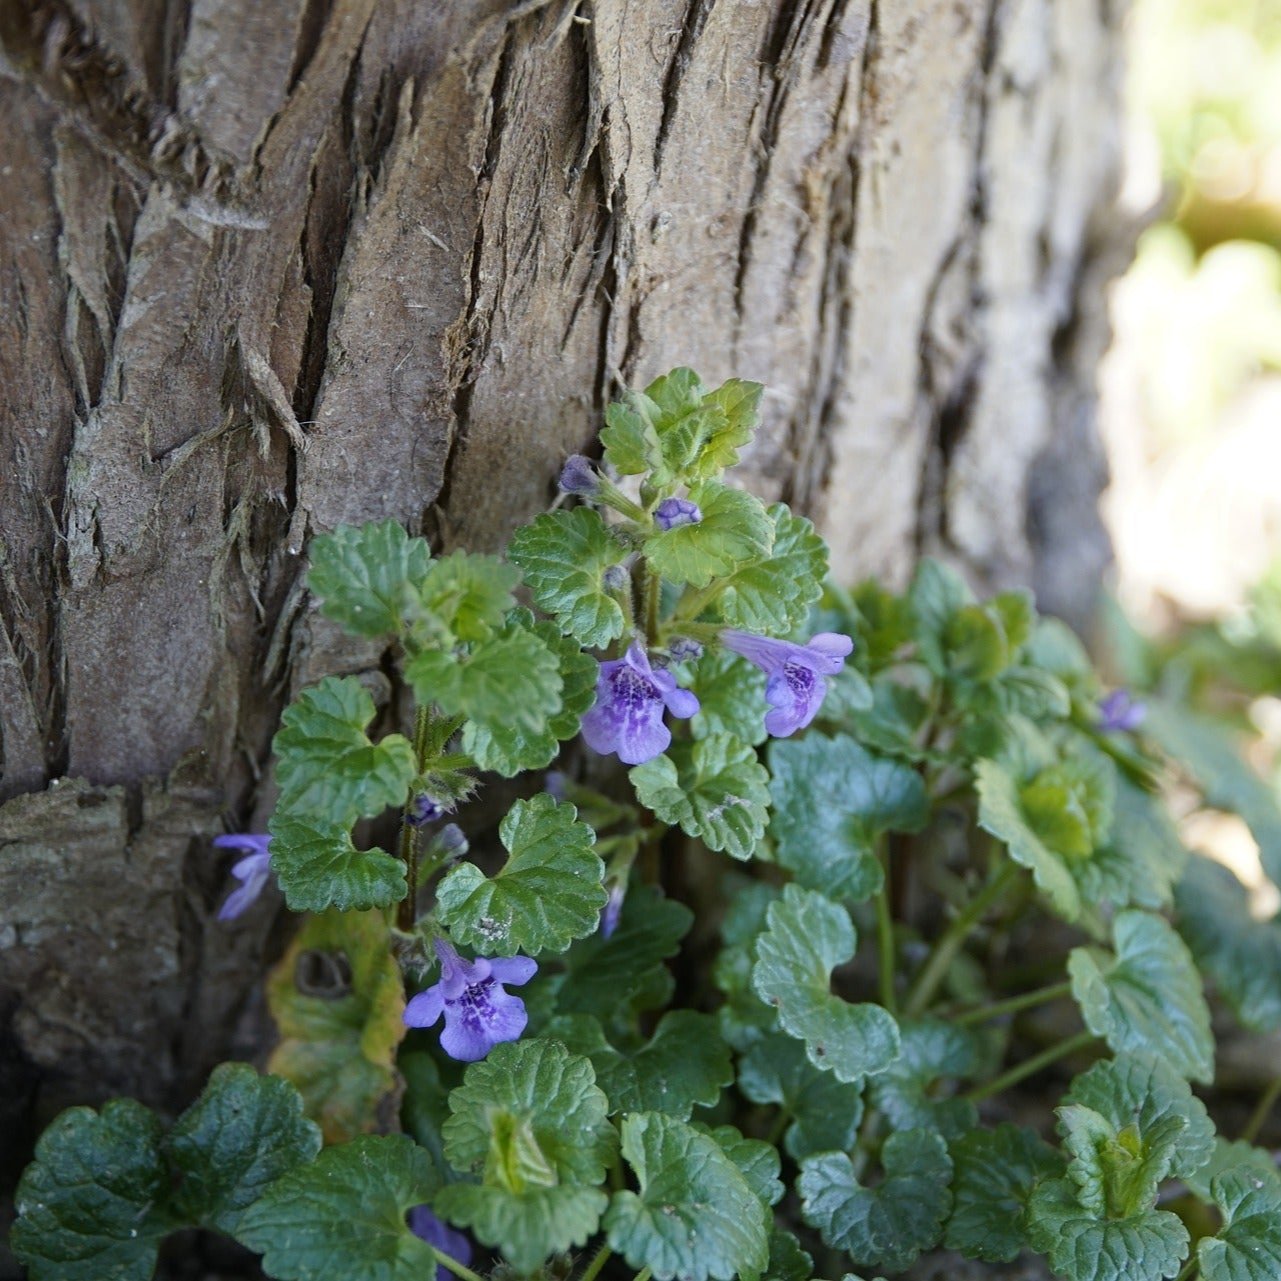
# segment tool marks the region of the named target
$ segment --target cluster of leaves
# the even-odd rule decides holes
[[[1099,682],[1075,638],[1016,591],[980,602],[946,566],[926,561],[901,595],[873,584],[823,591],[827,551],[806,520],[727,485],[720,475],[752,437],[761,388],[735,380],[713,390],[680,369],[610,408],[602,438],[606,471],[578,477],[592,504],[548,512],[516,533],[506,559],[459,553],[440,558],[394,523],[338,530],[313,542],[309,584],[325,613],[356,635],[386,639],[417,702],[412,734],[372,731],[380,712],[358,678],[328,679],[299,695],[275,740],[281,801],[271,824],[271,865],[290,908],[314,912],[268,984],[281,1039],[269,1065],[283,1080],[225,1067],[172,1130],[128,1101],[64,1114],[46,1134],[21,1186],[14,1246],[36,1280],[150,1276],[159,1238],[182,1225],[230,1232],[280,1281],[419,1281],[438,1263],[469,1281],[478,1274],[414,1231],[408,1213],[421,1205],[492,1253],[500,1273],[563,1281],[577,1251],[596,1245],[581,1281],[634,1269],[664,1281],[808,1281],[819,1267],[900,1272],[938,1246],[990,1262],[1036,1250],[1068,1281],[1154,1281],[1175,1276],[1193,1252],[1205,1281],[1274,1281],[1281,1272],[1281,1177],[1264,1149],[1223,1139],[1191,1087],[1214,1081],[1207,977],[1248,1029],[1281,1030],[1281,924],[1253,919],[1240,882],[1182,847],[1157,787],[1174,756],[1199,783],[1204,803],[1244,814],[1278,880],[1281,821],[1266,785],[1193,732],[1175,701],[1150,708],[1151,735],[1101,723]],[[423,829],[419,801],[448,812],[490,775],[516,777],[551,765],[596,699],[599,665],[635,642],[697,695],[700,707],[663,752],[629,769],[523,787],[484,858]],[[405,1031],[406,994],[429,984],[435,940],[484,958],[534,957],[539,972],[522,990],[528,1025],[463,1069],[442,1051],[435,1031]],[[808,731],[765,743],[765,676],[718,640],[724,628],[798,642],[814,631],[848,632],[857,646]],[[979,1107],[1060,1058],[1080,1069],[1042,1130],[984,1123]],[[402,810],[397,854],[356,845],[356,823]],[[1018,954],[1032,938],[1038,988],[981,957]],[[679,499],[700,519],[664,522],[659,509]],[[483,996],[470,993],[453,1013],[479,1019]]]

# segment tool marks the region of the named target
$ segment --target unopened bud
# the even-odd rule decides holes
[[[629,585],[630,579],[629,572],[621,565],[615,564],[607,567],[602,574],[602,584],[607,591],[616,593],[626,590]]]
[[[701,509],[692,500],[680,498],[668,498],[659,504],[654,514],[655,523],[664,531],[681,526],[699,523],[702,519]]]
[[[696,660],[701,657],[704,652],[704,646],[692,638],[684,637],[676,637],[669,644],[669,652],[673,661],[679,662]]]
[[[576,454],[570,456],[565,462],[559,480],[559,488],[566,493],[582,496],[594,496],[600,488],[600,477],[591,460],[582,455]]]

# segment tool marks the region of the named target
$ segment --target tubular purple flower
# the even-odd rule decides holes
[[[412,827],[422,827],[441,818],[446,812],[445,806],[435,798],[426,793],[422,793],[415,797],[404,820]]]
[[[765,716],[765,728],[772,736],[785,737],[810,724],[818,712],[826,693],[825,677],[838,675],[854,646],[850,636],[838,633],[819,633],[803,645],[726,628],[720,634],[721,643],[728,649],[751,662],[765,672],[767,679],[765,695],[771,710]]]
[[[674,676],[669,672],[652,668],[644,648],[637,642],[633,642],[623,659],[600,662],[595,703],[582,719],[582,737],[592,749],[603,754],[616,753],[623,762],[634,765],[643,763],[662,753],[671,742],[671,733],[663,722],[664,708],[679,717],[691,717],[699,711],[699,701],[693,693],[678,687]]]
[[[559,488],[566,493],[587,497],[596,495],[600,488],[601,479],[593,463],[586,456],[575,454],[567,458],[559,478]]]
[[[427,1204],[410,1208],[407,1218],[408,1226],[413,1233],[425,1242],[466,1266],[470,1264],[473,1252],[469,1238],[437,1217]],[[436,1281],[451,1281],[452,1275],[444,1265],[437,1265]]]
[[[702,514],[698,505],[691,500],[673,497],[665,500],[659,504],[654,513],[655,523],[664,531],[681,526],[695,524],[702,521]]]
[[[445,1025],[440,1046],[454,1059],[470,1063],[484,1058],[496,1043],[518,1039],[528,1022],[523,1000],[506,992],[503,985],[521,986],[537,973],[537,962],[527,957],[463,959],[449,943],[439,938],[434,944],[441,963],[441,980],[409,1000],[402,1018],[407,1026],[418,1028],[433,1026],[444,1013]]]
[[[219,921],[232,920],[242,915],[259,896],[270,878],[269,836],[265,834],[229,834],[213,838],[214,847],[243,851],[246,855],[232,866],[230,874],[242,884],[228,895],[217,915]]]
[[[1105,732],[1118,731],[1134,731],[1140,727],[1146,716],[1147,708],[1143,702],[1132,697],[1128,690],[1118,689],[1107,696],[1099,705],[1099,728]]]
[[[617,928],[621,915],[627,887],[625,881],[612,883],[609,889],[607,901],[602,910],[598,930],[602,938],[609,939]]]

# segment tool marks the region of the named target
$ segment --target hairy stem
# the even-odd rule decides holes
[[[961,911],[937,941],[931,954],[912,987],[905,1003],[905,1013],[909,1018],[918,1016],[924,1012],[951,964],[974,928],[988,911],[1007,891],[1017,878],[1020,870],[1016,864],[1007,863]]]
[[[594,1281],[612,1254],[611,1248],[607,1243],[603,1243],[594,1256],[581,1276],[580,1281]]]
[[[432,1251],[438,1264],[444,1267],[464,1281],[483,1281],[479,1274],[451,1256],[432,1246]]]
[[[397,927],[407,932],[413,930],[416,920],[419,879],[419,832],[408,820],[417,797],[411,791],[402,814],[398,855],[405,864],[408,892],[397,908]],[[418,706],[416,713],[414,746],[417,769],[421,774],[426,768],[431,751],[433,724],[430,704]]]
[[[976,1088],[963,1096],[967,1100],[976,1103],[993,1096],[1034,1074],[1058,1060],[1090,1045],[1098,1039],[1094,1034],[1087,1031],[1051,1046],[1040,1053],[1016,1065],[990,1082]]]
[[[895,973],[895,952],[894,927],[890,904],[890,866],[882,850],[879,854],[883,872],[882,883],[875,899],[878,951],[878,972],[880,999],[883,1006],[893,1014],[897,1014],[897,1003],[894,983]]]

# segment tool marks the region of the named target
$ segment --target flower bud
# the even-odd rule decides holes
[[[615,564],[607,567],[604,571],[602,577],[603,586],[607,591],[616,593],[626,590],[629,584],[630,577],[625,567]]]
[[[668,498],[659,504],[654,514],[654,519],[659,528],[665,531],[681,526],[699,523],[702,519],[701,509],[692,500],[680,498]]]
[[[593,463],[584,455],[576,454],[570,456],[565,462],[559,480],[559,488],[566,493],[587,497],[596,495],[600,487],[600,477]]]

